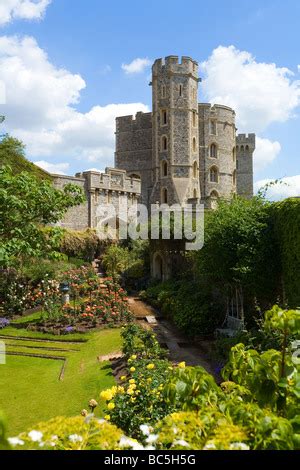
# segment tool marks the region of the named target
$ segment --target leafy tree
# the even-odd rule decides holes
[[[26,172],[15,174],[11,167],[5,166],[0,169],[0,264],[9,266],[17,260],[21,260],[25,257],[42,257],[55,255],[63,230],[58,227],[50,227],[45,230],[45,226],[57,223],[69,208],[77,205],[83,202],[84,198],[81,188],[75,185],[66,185],[63,190],[55,189],[50,181],[43,180],[37,181],[36,177]]]
[[[265,299],[269,297],[274,298],[274,286],[277,286],[278,281],[277,277],[280,270],[278,263],[278,249],[274,234],[271,208],[272,204],[267,202],[261,197],[255,197],[250,200],[237,197],[230,202],[221,200],[217,210],[207,214],[205,224],[205,240],[204,247],[193,255],[196,266],[198,277],[207,281],[225,291],[229,292],[231,288],[236,289],[243,307],[245,291],[253,297]]]
[[[124,248],[116,245],[112,245],[108,247],[102,259],[103,265],[108,275],[112,276],[115,279],[119,278],[122,273],[129,267],[130,256],[128,248]]]

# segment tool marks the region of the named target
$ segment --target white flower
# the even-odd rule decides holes
[[[153,446],[147,445],[149,446],[147,446],[143,449],[148,450],[155,450],[157,449]]]
[[[98,423],[101,424],[105,423],[107,421],[104,419],[98,419]]]
[[[131,448],[137,444],[137,442],[133,439],[129,438],[125,436],[122,436],[119,443],[120,447],[131,447]]]
[[[146,436],[149,436],[150,434],[150,427],[147,425],[140,425],[140,429],[142,433]]]
[[[43,436],[43,433],[40,432],[35,430],[32,430],[32,431],[28,433],[29,438],[34,442],[40,442]]]
[[[173,445],[178,445],[184,447],[190,447],[190,446],[186,441],[181,439],[182,440],[175,440],[173,443]]]
[[[230,450],[250,450],[249,446],[246,444],[242,442],[235,442],[230,445]]]
[[[17,437],[11,437],[13,438],[8,438],[8,441],[11,446],[24,445],[24,441],[20,439]]]
[[[80,442],[84,441],[83,440],[82,436],[81,436],[77,434],[71,434],[73,435],[69,435],[69,440],[73,443]]]
[[[153,443],[157,441],[159,436],[156,434],[150,434],[146,440],[147,443],[149,444]]]
[[[144,449],[143,445],[142,445],[137,442],[136,441],[132,447],[132,450],[138,451],[140,450],[144,450]]]
[[[176,434],[178,433],[178,429],[175,427],[173,427],[173,433]]]
[[[215,444],[213,443],[208,443],[204,446],[203,450],[215,450],[216,448]]]
[[[40,442],[39,445],[39,447],[44,447],[45,445],[45,443],[44,442]]]

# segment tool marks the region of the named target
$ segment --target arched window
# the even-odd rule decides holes
[[[165,161],[163,161],[162,164],[162,176],[166,177],[167,175],[168,177],[168,163]]]
[[[196,152],[197,144],[196,143],[196,139],[197,138],[193,137],[193,152]]]
[[[210,133],[212,135],[216,135],[217,133],[217,122],[215,120],[211,120],[209,121]]]
[[[161,149],[162,151],[166,151],[168,148],[168,140],[166,136],[162,136],[161,145]]]
[[[217,183],[218,183],[218,168],[214,166],[210,170],[210,182]]]
[[[218,206],[218,203],[219,195],[217,191],[213,190],[210,194],[210,205],[211,209],[216,210]]]
[[[167,125],[167,110],[162,110],[161,113],[161,122],[163,126],[166,125]]]
[[[167,204],[168,202],[168,190],[165,188],[163,188],[162,191],[162,203]]]
[[[193,165],[193,177],[196,178],[197,178],[198,174],[198,166],[196,160]]]
[[[236,170],[234,170],[233,173],[232,177],[232,181],[234,186],[236,185]]]
[[[216,144],[211,144],[210,149],[210,158],[217,158],[217,148]]]
[[[196,113],[194,110],[192,115],[193,123],[193,127],[196,127]]]

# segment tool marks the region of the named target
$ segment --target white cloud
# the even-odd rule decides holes
[[[268,139],[257,137],[256,140],[256,149],[254,155],[254,172],[258,172],[262,170],[271,163],[272,163],[281,151],[281,146],[279,142],[275,141],[274,142]]]
[[[35,39],[29,37],[21,38],[0,36],[0,75],[6,87],[6,93],[7,103],[3,110],[6,117],[6,127],[9,132],[23,140],[27,146],[27,153],[32,159],[46,160],[53,155],[61,157],[64,162],[67,157],[81,161],[80,166],[87,162],[99,162],[102,167],[113,165],[115,120],[116,116],[134,114],[139,111],[148,111],[148,107],[141,103],[132,103],[110,104],[106,106],[95,106],[85,113],[78,112],[75,107],[80,99],[80,93],[86,86],[85,82],[80,75],[73,74],[66,70],[56,68],[49,60],[46,53],[39,47]]]
[[[300,104],[300,81],[294,80],[293,73],[287,68],[279,67],[273,63],[257,62],[249,52],[240,51],[233,46],[226,47],[220,46],[212,52],[208,60],[201,65],[205,73],[205,77],[202,84],[206,99],[214,103],[220,103],[233,107],[237,113],[237,122],[240,132],[261,132],[274,122],[285,122],[294,115],[296,109]]]
[[[48,161],[40,160],[42,161],[38,161],[34,162],[35,164],[36,165],[50,173],[58,174],[62,174],[62,175],[66,174],[66,173],[69,168],[69,163],[61,163],[55,164],[47,162]]]
[[[122,63],[122,68],[125,72],[126,74],[130,74],[141,73],[148,67],[150,66],[152,62],[147,58],[135,58],[131,63],[127,64]]]
[[[285,177],[281,179],[279,183],[275,185],[270,187],[267,192],[267,197],[272,200],[279,200],[290,197],[300,197],[300,175],[294,175],[296,176]],[[255,183],[255,190],[256,192],[272,181],[271,179],[266,179],[264,180],[260,180]]]
[[[14,19],[25,19],[29,20],[34,19],[41,19],[45,13],[46,9],[52,0],[0,0],[0,25],[6,25]]]
[[[300,72],[300,65],[298,65],[297,67],[299,74]]]

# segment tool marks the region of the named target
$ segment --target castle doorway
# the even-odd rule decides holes
[[[163,280],[164,276],[164,266],[163,259],[161,255],[157,253],[157,254],[154,255],[153,266],[153,276],[154,278],[159,280]]]

